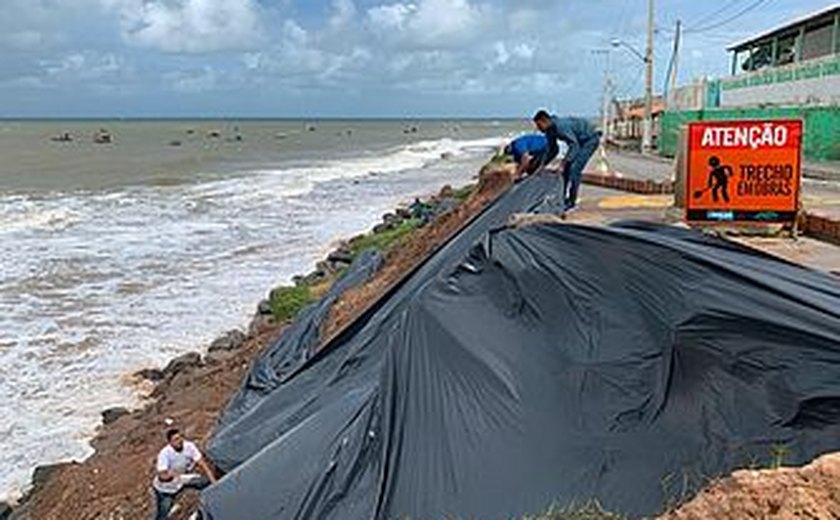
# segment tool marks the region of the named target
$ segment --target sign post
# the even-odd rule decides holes
[[[689,123],[687,172],[685,184],[685,218],[688,223],[720,224],[795,224],[798,216],[801,178],[801,146],[804,126],[800,120],[770,120],[766,121],[726,121]]]

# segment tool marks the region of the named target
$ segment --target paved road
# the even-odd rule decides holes
[[[813,173],[817,171],[813,163],[808,163],[804,168],[805,178],[803,184],[803,204],[807,211],[840,220],[840,163],[834,162],[818,163],[821,173],[815,177]],[[644,156],[638,153],[609,151],[607,155],[608,172],[630,178],[661,180],[668,180],[674,178],[674,166],[672,160],[655,157]],[[602,163],[597,153],[588,166],[586,171],[601,171]]]

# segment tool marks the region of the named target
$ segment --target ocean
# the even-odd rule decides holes
[[[0,500],[16,497],[25,488],[36,465],[83,458],[92,452],[88,443],[100,421],[100,411],[111,406],[137,407],[143,403],[127,377],[141,368],[162,366],[174,356],[203,348],[224,330],[245,326],[269,289],[311,269],[336,241],[370,229],[384,213],[401,203],[436,191],[444,184],[462,185],[471,181],[481,164],[509,137],[528,128],[525,121],[221,121],[0,121],[0,403]],[[92,135],[103,127],[113,136],[110,144],[94,144]],[[69,143],[51,140],[65,132],[73,138]]]

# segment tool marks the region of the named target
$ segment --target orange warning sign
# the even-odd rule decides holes
[[[801,175],[801,160],[802,122],[794,120],[769,120],[765,121],[723,121],[690,123],[689,129],[686,207],[686,220],[698,222],[791,222],[796,219]]]

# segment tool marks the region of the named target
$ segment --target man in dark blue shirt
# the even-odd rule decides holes
[[[541,109],[533,118],[534,122],[538,129],[544,133],[548,142],[547,163],[555,159],[559,153],[558,141],[562,141],[569,147],[564,159],[563,177],[566,187],[566,196],[564,207],[567,212],[577,205],[577,198],[584,168],[600,144],[601,135],[589,121],[581,118],[553,116]]]
[[[512,155],[517,165],[517,167],[514,179],[517,180],[523,177],[525,173],[530,174],[535,172],[546,163],[545,158],[548,151],[548,145],[546,137],[541,134],[529,134],[514,139],[505,149],[506,153]]]

